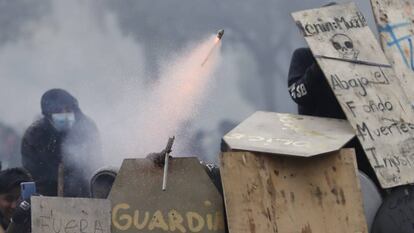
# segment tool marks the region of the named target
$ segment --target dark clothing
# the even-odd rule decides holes
[[[20,183],[25,182],[29,182],[33,181],[32,176],[25,169],[21,168],[10,168],[0,172],[0,194],[5,194],[11,191],[15,188],[20,186]]]
[[[21,149],[23,166],[31,173],[37,185],[38,191],[40,195],[57,196],[58,167],[62,161],[64,165],[64,195],[71,197],[87,197],[89,193],[89,178],[95,168],[91,167],[91,158],[100,156],[100,143],[98,130],[94,122],[82,113],[77,104],[77,100],[65,92],[60,96],[55,93],[57,91],[49,91],[42,97],[42,112],[45,116],[32,124],[26,131],[22,141]],[[58,107],[55,106],[64,106],[66,110],[70,110],[74,112],[76,121],[72,127],[66,132],[60,132],[55,129],[51,122],[50,116]],[[62,103],[56,102],[58,99]],[[51,101],[47,98],[53,98]]]
[[[80,167],[80,163],[86,166],[90,163],[89,156],[95,156],[100,155],[98,131],[95,125],[92,121],[82,114],[78,116],[77,122],[69,132],[65,133],[57,132],[51,124],[45,117],[34,123],[29,128],[24,135],[21,149],[23,166],[30,171],[37,185],[40,194],[50,196],[57,196],[57,191],[58,169],[60,162],[64,162],[64,166],[65,180],[64,184],[65,196],[84,197],[88,196],[89,191],[88,186],[87,172],[84,167]]]
[[[299,114],[322,117],[325,117],[341,119],[346,119],[345,115],[340,106],[324,75],[319,66],[316,62],[310,49],[308,48],[301,48],[296,50],[293,54],[290,66],[288,78],[288,85],[290,94],[293,100],[298,104],[299,110]]]
[[[2,227],[5,231],[9,225],[10,221],[4,218],[4,217],[0,211],[0,227]]]
[[[316,61],[310,49],[308,48],[299,48],[293,53],[288,76],[288,82],[289,92],[292,98],[298,105],[298,110],[299,114],[312,116],[333,118],[340,119],[347,119],[329,84],[325,76]],[[370,164],[360,143],[356,137],[344,147],[355,148],[356,156],[357,156],[358,168],[364,172],[380,187],[374,171]]]
[[[19,224],[13,222],[7,221],[0,215],[0,226],[4,231],[6,233],[30,233],[31,231],[31,225],[29,220],[27,223],[21,224]],[[1,229],[0,231],[1,233]]]

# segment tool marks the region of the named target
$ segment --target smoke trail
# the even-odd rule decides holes
[[[122,141],[114,140],[119,142],[117,147],[107,148],[107,154],[116,154],[122,152],[124,156],[142,156],[148,154],[146,153],[162,150],[169,136],[179,135],[184,131],[180,130],[184,123],[190,120],[197,115],[200,106],[207,93],[212,80],[212,75],[218,61],[220,45],[215,50],[205,65],[200,65],[216,42],[214,36],[207,40],[179,55],[176,61],[170,62],[163,66],[159,82],[155,83],[150,87],[150,91],[145,95],[141,95],[140,105],[126,117],[127,122],[122,122],[128,127],[120,127],[120,129],[128,129],[128,132],[122,131],[111,135],[122,138]],[[186,151],[185,145],[178,136],[174,150],[177,155]]]

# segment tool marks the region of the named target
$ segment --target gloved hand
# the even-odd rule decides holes
[[[155,164],[160,167],[163,167],[165,162],[165,155],[166,151],[164,150],[160,151],[162,152],[156,153],[151,153],[146,156],[146,158],[152,160],[154,163]],[[172,158],[171,156],[168,158]]]
[[[12,216],[12,221],[17,224],[24,224],[31,220],[31,206],[30,199],[28,200],[24,200],[19,203]]]

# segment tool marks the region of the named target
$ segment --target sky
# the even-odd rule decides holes
[[[296,48],[306,46],[290,15],[291,12],[318,7],[328,2],[316,0],[228,0],[224,1],[212,0],[146,0],[100,1],[0,0],[0,101],[0,121],[13,128],[21,135],[34,120],[40,117],[40,96],[50,88],[64,88],[77,97],[84,113],[94,119],[102,135],[104,151],[103,165],[119,165],[124,157],[142,157],[150,152],[162,150],[169,136],[177,135],[174,156],[196,156],[207,161],[217,161],[222,136],[256,111],[266,111],[296,113],[296,105],[289,97],[287,89],[287,76],[291,55]],[[210,37],[220,29],[226,30],[223,40],[216,52],[214,62],[206,73],[199,73],[191,68],[208,48]],[[195,72],[205,80],[187,100],[179,95],[179,90],[171,83],[179,77],[186,76]],[[369,0],[359,0],[355,2],[366,17],[372,30],[376,33]],[[176,114],[177,109],[184,114]],[[183,106],[176,104],[188,103]]]

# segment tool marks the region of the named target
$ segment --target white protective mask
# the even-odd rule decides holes
[[[72,112],[69,112],[65,113],[55,113],[51,115],[52,119],[52,124],[57,131],[61,132],[69,130],[74,124],[75,122],[75,114]]]

